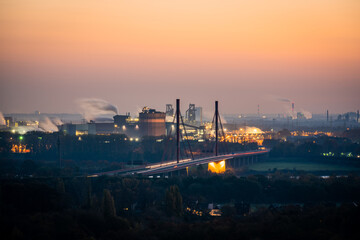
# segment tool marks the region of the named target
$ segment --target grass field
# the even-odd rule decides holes
[[[303,161],[279,161],[269,160],[271,161],[267,161],[253,164],[255,165],[249,165],[249,170],[260,171],[268,171],[269,169],[273,170],[275,168],[278,170],[282,170],[286,169],[293,170],[293,169],[307,171],[359,171],[360,167],[345,165],[336,164],[330,163],[323,163]]]

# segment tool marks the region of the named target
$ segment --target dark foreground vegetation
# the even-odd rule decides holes
[[[109,177],[91,178],[80,178],[2,179],[0,186],[0,236],[4,239],[357,239],[360,233],[358,225],[360,218],[360,177],[351,175],[347,177],[333,177],[323,179],[305,174],[298,179],[292,179],[287,175],[276,173],[270,177],[258,176],[250,176],[246,178],[239,178],[229,175],[192,178],[150,179]],[[220,205],[222,217],[213,217],[209,215],[208,204]],[[259,206],[255,210],[253,206]],[[261,208],[260,203],[264,204]]]

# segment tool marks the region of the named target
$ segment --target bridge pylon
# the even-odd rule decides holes
[[[179,163],[180,157],[180,99],[176,99],[176,129],[177,135],[176,139],[177,143],[177,163]]]
[[[215,134],[216,138],[215,147],[215,156],[218,156],[218,122],[219,118],[218,105],[218,101],[215,101]]]

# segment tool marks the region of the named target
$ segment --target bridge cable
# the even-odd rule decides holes
[[[172,124],[170,128],[170,132],[166,138],[165,141],[165,148],[163,152],[163,154],[161,160],[161,165],[162,165],[165,158],[166,153],[171,154],[167,151],[168,149],[168,147],[170,140],[172,132],[172,127],[175,121],[175,117],[174,115]]]
[[[211,130],[213,130],[214,126],[215,119],[216,113],[214,113],[214,114],[211,125]],[[217,151],[215,150],[216,146],[216,143],[213,143],[213,148],[212,146],[213,152]],[[216,132],[216,128],[215,126],[215,130]]]
[[[190,143],[188,138],[185,126],[182,115],[181,116],[181,112],[180,115],[183,126],[186,138],[186,142],[188,143],[188,147],[191,154],[191,159],[194,160],[194,158]]]
[[[220,115],[219,113],[219,118],[221,130],[222,133],[224,138],[224,144],[223,144],[225,149],[225,153],[229,153],[226,142],[226,135],[225,135],[221,119]]]
[[[182,145],[184,150],[183,150],[185,154],[186,158],[189,158],[187,153],[186,150],[186,146],[184,142],[185,141],[181,141]],[[180,135],[181,139],[183,139],[183,135],[181,131],[180,130]],[[180,155],[181,157],[179,158],[183,159],[185,158],[182,158],[182,154],[180,150]]]

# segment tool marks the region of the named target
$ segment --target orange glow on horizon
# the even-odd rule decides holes
[[[269,2],[265,0],[245,1],[191,1],[148,1],[142,0],[121,2],[107,1],[91,1],[77,0],[72,2],[36,0],[27,3],[19,0],[2,1],[0,8],[1,40],[0,52],[1,60],[5,59],[46,62],[50,60],[55,62],[68,60],[82,62],[105,62],[109,65],[113,61],[125,58],[136,63],[140,58],[152,62],[165,62],[169,59],[182,61],[186,59],[194,63],[209,62],[220,60],[225,65],[233,65],[235,61],[262,60],[264,65],[269,61],[278,60],[287,62],[292,59],[297,62],[316,61],[327,63],[334,61],[340,63],[360,61],[360,31],[360,17],[360,2],[353,0],[334,0],[330,1],[320,0],[310,2],[277,0]]]
[[[228,0],[139,0],[123,1],[105,0],[101,1],[87,0],[64,1],[60,0],[1,0],[0,7],[0,80],[3,85],[0,102],[1,112],[46,111],[61,111],[74,113],[79,111],[73,103],[78,97],[94,97],[104,98],[118,105],[120,110],[137,112],[136,106],[141,106],[152,97],[155,108],[163,108],[163,103],[173,98],[173,92],[180,80],[184,86],[194,86],[181,90],[181,97],[208,108],[208,99],[214,97],[224,103],[223,113],[234,111],[252,113],[259,103],[266,113],[282,113],[283,107],[268,95],[284,96],[296,101],[298,105],[311,112],[321,113],[328,107],[331,113],[351,111],[358,108],[360,80],[360,0],[315,0],[311,1],[293,0],[254,0],[250,1]],[[156,100],[150,95],[161,90]],[[243,94],[237,94],[241,88]],[[257,99],[252,104],[251,98]],[[129,107],[129,96],[132,100]]]

